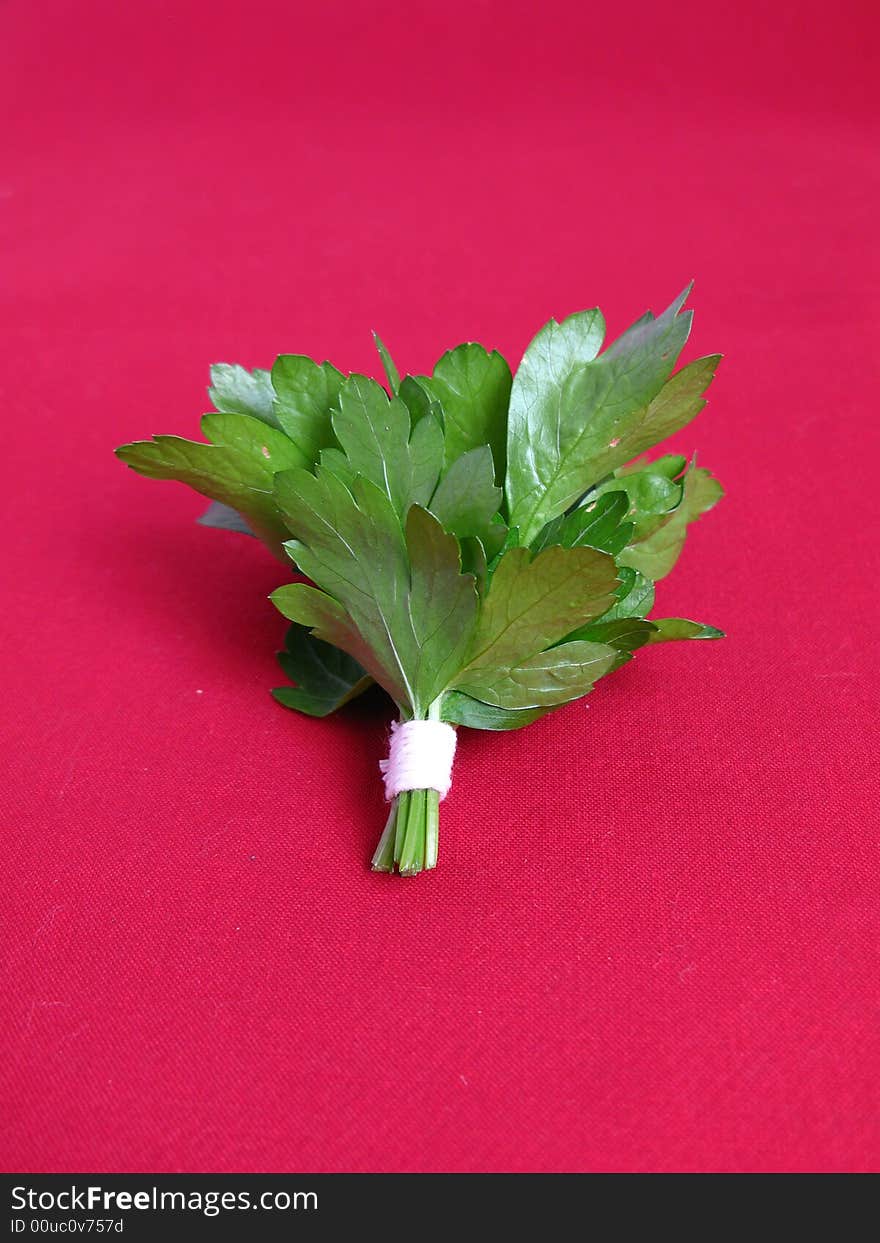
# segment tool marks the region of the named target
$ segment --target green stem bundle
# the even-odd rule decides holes
[[[435,789],[402,791],[393,800],[388,819],[372,861],[373,870],[387,872],[397,869],[400,875],[409,876],[436,867],[438,854],[439,816],[439,794]]]

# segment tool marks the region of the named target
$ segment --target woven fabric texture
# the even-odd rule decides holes
[[[432,3],[89,3],[7,1],[0,9],[3,486],[2,761],[4,971],[0,1076],[2,1168],[34,1171],[861,1170],[877,1167],[877,581],[877,94],[867,50],[879,35],[872,3],[604,6],[461,0]],[[367,870],[387,812],[378,770],[393,712],[376,694],[321,722],[286,711],[269,697],[285,624],[266,599],[286,574],[252,539],[195,525],[204,504],[181,486],[141,480],[112,457],[113,445],[161,431],[196,436],[211,361],[266,365],[287,350],[377,375],[369,329],[378,328],[402,368],[423,371],[449,346],[474,338],[516,360],[543,321],[600,303],[615,335],[649,306],[659,311],[695,276],[695,329],[685,357],[725,351],[707,411],[674,442],[718,473],[729,496],[693,529],[679,567],[658,589],[658,610],[724,627],[726,641],[649,649],[589,697],[512,736],[462,731],[434,874],[404,881]]]

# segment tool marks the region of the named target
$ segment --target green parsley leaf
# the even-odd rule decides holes
[[[553,707],[543,707],[527,709],[503,709],[482,702],[458,691],[449,691],[443,696],[442,719],[451,724],[494,731],[510,731],[522,728],[548,713]]]
[[[346,653],[395,698],[393,672],[385,668],[344,607],[325,592],[305,583],[285,584],[272,593],[269,598],[283,616],[307,629],[317,638],[340,649]],[[399,694],[406,694],[401,686]]]
[[[427,415],[432,415],[442,428],[444,423],[443,412],[440,403],[432,398],[418,380],[411,376],[406,376],[401,382],[397,395],[408,408],[413,427]]]
[[[496,481],[501,485],[505,472],[508,405],[511,391],[511,375],[509,365],[498,351],[488,352],[478,343],[467,343],[445,353],[436,364],[431,377],[417,377],[417,382],[442,407],[445,424],[445,462],[447,466],[468,450],[488,445],[493,455]]]
[[[414,710],[429,706],[450,686],[464,663],[470,644],[477,612],[477,598],[474,577],[462,574],[458,543],[453,535],[447,534],[434,515],[414,504],[407,517],[406,540],[410,569],[410,583],[407,606],[419,658],[411,680],[419,699],[413,702]]]
[[[694,467],[685,474],[681,502],[665,523],[646,537],[624,549],[619,558],[620,564],[636,569],[656,581],[666,576],[676,563],[684,545],[688,525],[714,506],[723,495],[723,490],[717,480],[706,469]]]
[[[157,479],[174,479],[185,483],[198,492],[235,510],[244,517],[249,527],[277,553],[289,532],[279,511],[272,493],[274,473],[300,464],[302,455],[284,433],[249,415],[217,413],[205,415],[201,422],[202,431],[212,443],[206,444],[168,435],[159,435],[150,440],[123,445],[116,450],[117,456],[138,473]]]
[[[634,651],[650,642],[656,627],[652,622],[640,617],[626,617],[612,620],[601,620],[581,629],[573,638],[604,644],[627,656]]]
[[[502,489],[495,487],[492,453],[487,445],[463,453],[454,461],[439,482],[430,501],[430,509],[445,528],[461,539],[471,536],[478,537],[485,547],[489,545],[495,549],[504,538],[507,529],[502,525],[494,522],[502,499]]]
[[[681,379],[653,412],[651,406],[661,392],[689,335],[692,314],[681,310],[690,287],[658,318],[646,314],[597,358],[605,325],[599,312],[590,312],[574,325],[550,322],[529,346],[513,381],[509,411],[507,494],[511,524],[520,526],[523,542],[530,542],[547,522],[564,511],[605,476],[674,429],[676,418],[680,427],[696,413],[691,387],[686,382],[687,400],[681,394]]]
[[[463,673],[456,687],[471,697],[500,708],[511,709],[525,709],[558,705],[580,697],[587,693],[598,679],[615,665],[616,653],[614,649],[601,643],[577,641],[564,644],[503,667],[471,667]]]
[[[340,387],[332,422],[333,430],[353,472],[371,482],[387,496],[397,514],[403,516],[411,504],[426,504],[435,488],[440,471],[443,439],[439,424],[430,415],[420,420],[412,431],[409,412],[404,402],[396,397],[390,399],[382,386],[364,376],[352,375]]]
[[[207,391],[217,412],[245,414],[258,419],[272,426],[279,427],[273,411],[275,394],[270,373],[259,368],[250,373],[240,365],[214,364],[210,369],[211,385]]]
[[[295,538],[284,545],[299,568],[344,612],[371,655],[366,659],[360,649],[335,641],[359,661],[401,706],[412,702],[413,694],[407,678],[415,662],[414,639],[402,613],[408,589],[409,573],[404,539],[398,519],[387,496],[368,480],[357,478],[352,491],[326,469],[318,468],[315,476],[301,468],[283,472],[275,478],[275,493],[279,508]],[[294,620],[309,624],[306,618],[285,613]]]
[[[670,480],[664,473],[647,468],[626,474],[615,475],[605,483],[600,485],[589,494],[590,501],[603,495],[618,495],[622,490],[627,502],[626,516],[632,528],[628,542],[632,543],[644,539],[665,522],[669,514],[679,506],[683,493],[683,483]]]
[[[685,619],[677,618],[654,619],[653,624],[654,628],[648,641],[652,643],[659,643],[673,640],[706,639],[711,640],[725,637],[724,632],[712,626],[702,624]]]
[[[400,375],[389,352],[378,334],[374,331],[373,336],[392,395],[397,395],[400,385]]]
[[[341,606],[373,654],[369,663],[350,647],[345,647],[391,695],[404,711],[417,715],[433,703],[460,667],[471,638],[478,600],[473,577],[461,574],[457,540],[444,532],[434,516],[417,506],[410,508],[405,536],[390,498],[371,481],[359,476],[350,491],[334,476],[320,467],[315,477],[302,469],[285,472],[276,477],[276,493],[281,511],[297,538],[284,545],[301,570]]]
[[[620,584],[615,593],[615,601],[611,608],[602,616],[601,621],[609,621],[625,618],[645,618],[653,608],[655,596],[654,583],[642,573],[627,566],[617,565]]]
[[[661,474],[669,480],[676,480],[683,474],[688,465],[688,460],[684,455],[674,454],[668,454],[649,462],[645,457],[637,458],[616,470],[613,476],[620,478],[648,468],[656,474]]]
[[[557,517],[545,526],[530,545],[534,552],[555,544],[565,547],[590,547],[611,554],[618,554],[627,544],[633,535],[634,525],[624,520],[628,510],[628,497],[623,491],[618,490],[596,497],[592,493],[589,503],[583,504],[567,515]]]
[[[274,412],[278,424],[300,450],[300,466],[311,467],[317,461],[321,450],[335,444],[329,413],[335,406],[345,377],[329,362],[317,363],[304,355],[281,355],[276,360],[271,373],[275,395]]]
[[[478,674],[481,686],[495,674],[501,679],[508,670],[563,639],[577,626],[602,615],[613,602],[617,576],[613,558],[592,549],[551,547],[534,556],[525,548],[512,548],[501,557],[480,611],[468,660],[455,686],[467,691]]]
[[[328,715],[360,694],[372,684],[372,680],[359,663],[342,650],[315,637],[305,626],[294,624],[288,629],[284,651],[278,653],[279,663],[283,671],[296,686],[275,688],[272,693],[276,700],[286,706],[308,715],[320,717]]]

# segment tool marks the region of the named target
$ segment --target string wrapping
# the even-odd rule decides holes
[[[406,722],[394,722],[391,726],[389,757],[379,763],[384,782],[386,800],[391,801],[400,791],[430,789],[437,790],[443,800],[451,785],[452,769],[457,739],[456,730],[445,722],[426,720],[415,720]]]

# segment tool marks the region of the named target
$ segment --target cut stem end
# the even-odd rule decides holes
[[[437,790],[422,790],[401,791],[395,798],[381,838],[372,860],[372,870],[387,872],[398,871],[401,876],[411,876],[436,867],[438,854],[439,814],[439,795]]]

